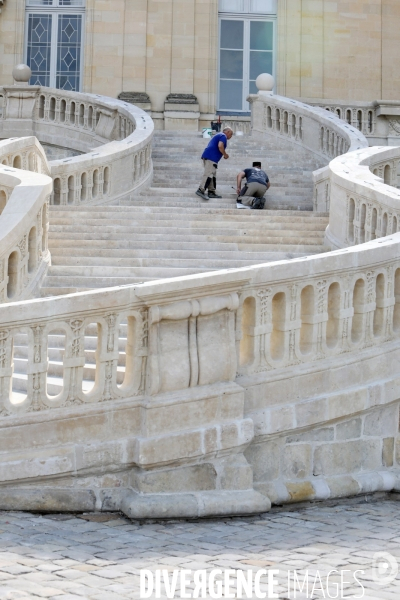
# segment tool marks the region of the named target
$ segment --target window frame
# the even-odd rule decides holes
[[[218,16],[218,46],[217,69],[217,112],[223,114],[234,114],[248,115],[250,111],[250,107],[246,99],[249,94],[250,76],[250,25],[251,21],[272,22],[273,26],[272,71],[272,75],[276,82],[277,30],[277,19],[274,15],[246,13],[236,13],[220,12]],[[244,22],[243,75],[242,109],[228,109],[220,107],[220,88],[221,78],[220,74],[221,62],[221,24],[222,20],[235,20]]]
[[[61,6],[58,4],[59,0],[53,0],[54,5],[46,6],[41,6],[29,5],[26,1],[25,16],[24,47],[24,60],[27,65],[29,21],[30,15],[52,15],[51,35],[50,56],[50,79],[48,88],[64,89],[62,88],[56,88],[57,72],[58,36],[58,28],[59,16],[77,15],[81,17],[80,63],[79,66],[79,88],[73,91],[81,92],[83,88],[84,62],[84,55],[85,45],[84,45],[86,25],[86,0],[83,0],[82,6]]]

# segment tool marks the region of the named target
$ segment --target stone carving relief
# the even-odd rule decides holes
[[[400,137],[400,121],[396,119],[392,119],[388,118],[389,126],[390,131],[392,136],[399,137]]]

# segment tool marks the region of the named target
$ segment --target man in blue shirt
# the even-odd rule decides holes
[[[252,167],[245,169],[237,175],[237,194],[238,192],[237,205],[238,208],[263,208],[265,204],[264,194],[270,188],[270,182],[268,176],[261,168],[261,162],[257,161],[252,163]],[[245,177],[246,183],[241,190],[242,181]],[[261,199],[257,202],[255,199]]]
[[[229,156],[226,152],[227,141],[232,138],[233,133],[232,129],[228,127],[225,127],[222,133],[218,133],[212,137],[208,145],[204,151],[201,158],[202,158],[204,167],[204,172],[202,180],[196,194],[206,200],[213,198],[219,198],[223,197],[216,193],[216,172],[218,167],[218,163],[223,156],[224,160],[229,158]],[[207,197],[206,190],[208,190],[208,195]]]

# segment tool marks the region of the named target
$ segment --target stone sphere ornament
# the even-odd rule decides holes
[[[274,87],[275,83],[274,77],[270,74],[266,73],[261,73],[257,78],[255,82],[259,95],[272,95],[272,91]]]
[[[30,77],[31,79],[32,72],[29,66],[25,64],[18,64],[13,68],[12,75],[14,79],[14,81],[20,84],[28,84]]]

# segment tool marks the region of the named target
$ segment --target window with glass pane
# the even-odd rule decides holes
[[[28,29],[27,63],[32,71],[32,76],[30,80],[31,85],[35,85],[50,86],[50,70],[51,48],[52,20],[52,15],[33,15],[29,15]]]
[[[56,88],[70,90],[79,90],[80,84],[81,41],[82,15],[59,15],[58,20],[58,36],[57,59]]]
[[[243,84],[243,67],[244,45],[244,25],[243,21],[221,19],[220,68],[220,107],[223,109],[238,110],[242,110]]]
[[[80,89],[81,81],[82,43],[84,10],[85,0],[27,0],[27,63],[32,69],[31,84],[41,85],[74,91]]]
[[[255,81],[259,74],[266,72],[274,75],[274,22],[250,16],[242,18],[220,18],[220,25],[219,88],[219,111],[230,111],[247,112],[249,108],[246,98],[249,93],[257,93]]]
[[[249,93],[253,94],[258,92],[255,83],[256,78],[262,73],[273,73],[273,23],[261,21],[250,21],[250,40],[249,63]]]

